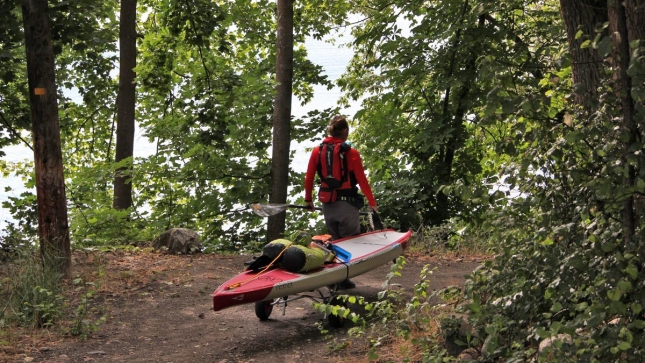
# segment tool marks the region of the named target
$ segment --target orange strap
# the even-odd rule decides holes
[[[231,284],[224,288],[224,290],[231,290],[236,288],[255,279],[268,270],[284,253],[287,249],[292,243],[285,245],[285,247],[278,255],[275,259],[262,270],[255,275],[246,280],[239,282]]]

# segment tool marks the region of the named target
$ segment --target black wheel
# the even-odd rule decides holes
[[[345,322],[345,318],[337,315],[331,314],[330,313],[327,317],[329,324],[332,328],[342,328]],[[338,298],[339,297],[335,297],[331,299],[331,301],[327,304],[332,305],[337,305],[339,306],[346,307],[346,303],[343,300]]]
[[[255,313],[258,318],[262,321],[264,321],[268,320],[268,319],[271,314],[273,309],[273,305],[272,304],[273,300],[265,300],[267,301],[263,301],[257,302],[255,304]]]

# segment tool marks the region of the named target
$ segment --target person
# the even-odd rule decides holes
[[[377,213],[377,204],[364,171],[360,154],[356,149],[350,148],[344,153],[347,160],[347,170],[349,177],[335,190],[337,197],[335,201],[329,201],[321,204],[327,230],[334,240],[360,234],[360,217],[359,209],[363,202],[363,198],[358,192],[357,184],[367,200],[370,208]],[[314,211],[314,203],[312,199],[315,175],[319,173],[320,147],[315,147],[311,153],[305,178],[305,203],[310,211]],[[329,135],[323,140],[323,144],[334,144],[347,142],[349,132],[349,126],[345,116],[334,116],[331,121],[327,130]],[[321,175],[321,183],[319,193],[319,200],[321,192],[331,190]],[[355,286],[350,280],[346,280],[341,284],[341,288],[351,288]]]

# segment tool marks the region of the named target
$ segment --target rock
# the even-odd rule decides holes
[[[189,229],[181,228],[173,228],[156,237],[153,242],[153,246],[156,250],[167,249],[167,252],[171,254],[191,254],[201,252],[202,246],[199,240],[199,235],[195,232]]]
[[[476,350],[471,348],[465,350],[458,355],[456,359],[456,362],[477,362],[478,360],[477,356],[479,356]]]
[[[546,349],[552,347],[557,341],[561,341],[563,343],[568,343],[568,344],[572,343],[573,340],[570,334],[557,334],[557,335],[545,339],[539,343],[538,352],[541,353]]]

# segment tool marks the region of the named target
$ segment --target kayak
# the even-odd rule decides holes
[[[290,272],[281,267],[271,268],[265,271],[245,271],[221,284],[213,293],[213,311],[219,311],[233,306],[274,300],[297,294],[316,290],[320,288],[338,284],[347,279],[360,275],[394,260],[401,255],[407,246],[411,232],[400,232],[389,229],[374,231],[333,241],[331,243],[350,258],[345,262],[338,259],[319,268],[305,273]]]

